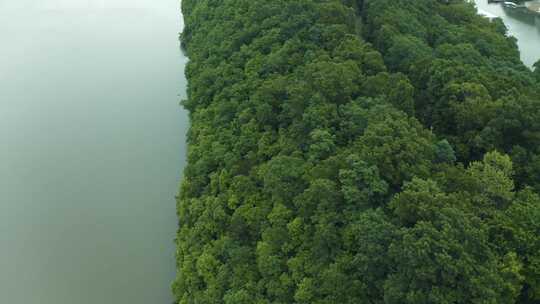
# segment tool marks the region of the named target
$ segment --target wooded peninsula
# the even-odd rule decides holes
[[[472,2],[459,0],[183,0],[185,27],[180,39],[190,60],[185,72],[188,80],[187,99],[182,103],[190,113],[191,126],[188,135],[188,162],[178,198],[177,275],[173,288],[177,304],[434,304],[479,303],[483,304],[540,303],[540,61],[532,71],[520,61],[520,51],[501,20],[479,17]]]

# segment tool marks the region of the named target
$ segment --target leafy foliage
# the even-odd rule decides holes
[[[536,192],[540,189],[540,88],[537,74],[522,65],[514,39],[507,37],[503,23],[481,19],[467,1],[405,0],[183,0],[183,11],[186,23],[181,42],[191,60],[187,66],[188,98],[183,103],[190,113],[188,164],[178,197],[177,276],[173,286],[177,304],[244,303],[268,304],[291,303],[321,304],[396,303],[535,303],[540,300],[540,199]]]

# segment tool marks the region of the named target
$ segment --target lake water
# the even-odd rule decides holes
[[[179,105],[185,86],[183,70],[186,61],[179,49],[178,35],[182,26],[178,0],[0,0],[0,304],[128,304],[171,303],[170,286],[175,274],[173,241],[176,230],[175,196],[185,156],[185,133],[188,126],[188,117]]]
[[[486,0],[475,0],[476,3],[479,10],[502,18],[502,19],[508,28],[510,34],[518,39],[518,45],[520,49],[523,62],[528,66],[532,66],[536,61],[540,59],[540,14],[534,14],[522,9],[515,9],[505,8],[501,3],[490,3]],[[540,0],[529,2],[540,2]]]

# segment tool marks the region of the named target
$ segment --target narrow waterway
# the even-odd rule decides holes
[[[179,105],[185,90],[183,70],[186,59],[182,56],[177,38],[182,26],[178,0],[0,0],[0,304],[127,304],[172,303],[170,286],[175,274],[173,239],[176,231],[175,196],[184,160],[184,146],[188,117]]]
[[[501,18],[509,29],[509,33],[517,39],[521,54],[522,59],[525,64],[530,67],[538,60],[540,59],[540,14],[533,13],[521,8],[514,9],[505,7],[502,3],[488,3],[488,0],[476,0],[477,7],[481,13],[484,12]],[[540,3],[540,0],[530,1],[526,5],[530,5],[534,3]]]

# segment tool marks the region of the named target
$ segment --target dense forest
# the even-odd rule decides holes
[[[515,39],[509,36],[502,21],[479,17],[469,1],[405,0],[183,0],[185,28],[180,38],[190,61],[187,67],[188,97],[183,103],[190,112],[188,164],[178,198],[177,277],[172,287],[178,304],[315,304],[540,303],[540,75],[540,62],[534,72],[522,65]]]

